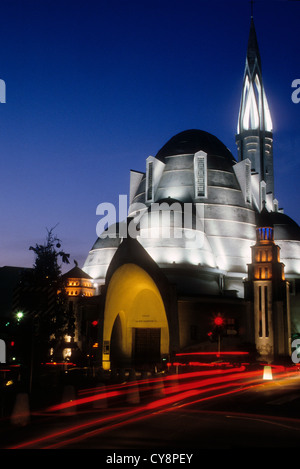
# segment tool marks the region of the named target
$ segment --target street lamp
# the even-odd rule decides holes
[[[24,313],[21,311],[20,311],[16,313],[16,315],[18,322],[24,317]]]

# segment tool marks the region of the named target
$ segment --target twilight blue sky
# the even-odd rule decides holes
[[[0,78],[6,82],[6,104],[0,104],[0,265],[32,266],[34,259],[28,246],[45,241],[46,229],[57,225],[55,232],[62,241],[63,247],[81,266],[96,238],[96,206],[102,202],[118,203],[118,194],[129,194],[129,169],[145,171],[145,158],[154,154],[176,133],[191,128],[198,128],[216,135],[236,155],[235,135],[250,22],[250,2],[246,0],[232,1],[168,0],[0,0]],[[299,29],[300,1],[276,0],[257,0],[254,4],[254,18],[262,61],[263,78],[274,126],[275,195],[287,214],[299,222],[300,126],[300,105],[292,102],[292,80],[300,78]]]

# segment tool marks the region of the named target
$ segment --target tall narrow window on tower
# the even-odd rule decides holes
[[[246,190],[246,202],[251,203],[251,165],[250,163],[246,163],[245,168]]]
[[[147,201],[152,201],[153,199],[153,162],[148,162],[147,173]]]
[[[203,197],[207,197],[207,154],[201,151],[195,154],[194,163],[195,190],[195,197],[198,198]]]
[[[258,288],[258,309],[259,315],[258,313],[259,329],[259,337],[262,337],[262,288],[260,285]]]
[[[269,316],[268,309],[268,287],[266,286],[264,287],[264,291],[265,309],[265,337],[269,337],[269,319],[268,314]]]
[[[267,201],[266,184],[266,182],[265,181],[261,181],[260,186],[260,210],[262,210]]]

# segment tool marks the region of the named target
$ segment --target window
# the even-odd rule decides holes
[[[266,285],[264,289],[265,301],[265,336],[268,337],[269,337],[269,333],[268,314],[268,289]]]
[[[264,285],[260,286],[258,286],[258,334],[260,338],[266,337],[265,338],[269,337],[269,309],[268,286]]]
[[[269,277],[269,271],[267,267],[265,269],[265,279],[268,279]]]
[[[263,206],[266,202],[266,184],[263,180],[261,183],[261,208],[263,208]]]
[[[246,201],[247,203],[251,203],[251,166],[250,164],[246,164],[245,166],[245,170],[246,188]]]
[[[194,164],[195,189],[195,196],[196,198],[203,197],[207,197],[207,155],[203,152],[199,152],[199,153],[195,155]]]
[[[269,262],[272,261],[272,251],[270,250],[266,252],[267,256],[267,259]]]
[[[147,179],[147,201],[152,201],[153,197],[153,162],[149,162],[148,164]]]
[[[259,286],[259,304],[259,337],[262,337],[262,288],[263,287]]]

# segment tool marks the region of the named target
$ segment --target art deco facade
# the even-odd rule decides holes
[[[238,158],[234,156],[218,138],[202,130],[188,130],[175,135],[153,156],[146,158],[145,172],[130,171],[130,206],[127,220],[109,228],[110,236],[106,232],[99,236],[87,257],[83,269],[98,284],[98,292],[103,298],[103,310],[99,312],[103,327],[103,345],[102,356],[104,368],[142,362],[155,362],[163,355],[169,356],[175,351],[191,349],[210,350],[216,346],[208,339],[215,314],[221,314],[225,319],[222,347],[254,351],[268,359],[289,354],[290,333],[300,331],[299,293],[300,265],[300,227],[279,209],[274,190],[272,122],[262,79],[261,62],[253,20],[252,18],[249,38],[236,137]],[[274,249],[280,252],[284,281],[289,283],[288,301],[281,297],[283,308],[289,308],[288,321],[282,329],[277,331],[268,347],[261,347],[261,338],[256,329],[256,319],[259,315],[257,297],[256,277],[249,266],[258,260],[252,253],[257,241],[257,228],[262,210],[267,210],[272,228],[272,245],[268,246],[274,255]],[[269,298],[268,321],[273,332],[275,316],[271,292]],[[271,291],[272,278],[266,277],[267,291]],[[282,348],[278,342],[287,344]]]

